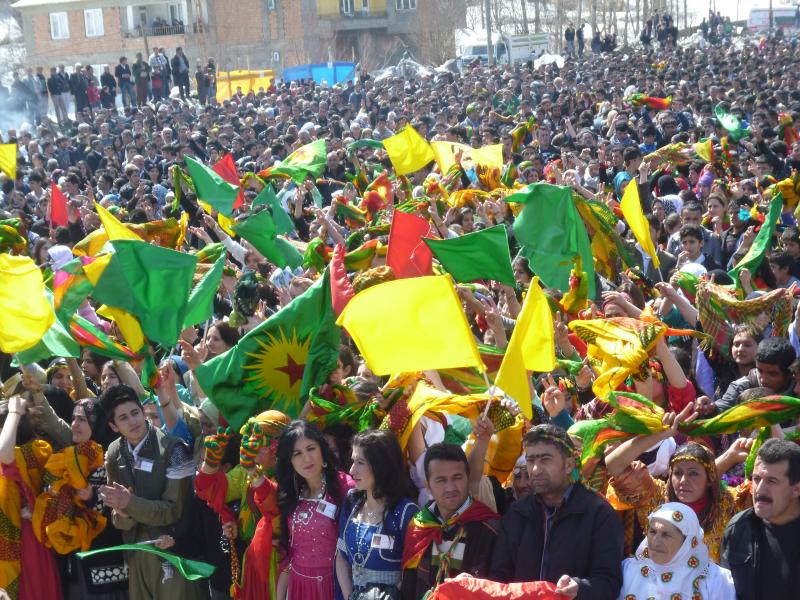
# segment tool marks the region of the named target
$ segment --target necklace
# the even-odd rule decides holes
[[[324,479],[320,490],[312,499],[301,495],[299,499],[298,505],[292,516],[292,520],[295,531],[298,527],[308,525],[312,518],[315,511],[320,503],[326,496],[326,483]],[[301,508],[302,503],[306,505]]]
[[[356,529],[355,552],[353,556],[353,568],[355,573],[359,574],[364,568],[369,559],[372,549],[367,543],[367,539],[371,526],[369,523],[364,523],[354,520]],[[362,524],[363,526],[363,534],[362,531]]]
[[[382,505],[379,509],[373,510],[369,510],[365,502],[362,509],[362,514],[366,523],[373,524],[380,522],[383,518],[384,508]]]

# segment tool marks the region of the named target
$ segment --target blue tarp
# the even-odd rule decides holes
[[[351,62],[335,62],[329,63],[308,64],[287,68],[283,70],[283,80],[287,82],[303,79],[313,79],[316,84],[321,84],[324,79],[330,85],[346,81],[353,80],[355,71],[355,63]]]

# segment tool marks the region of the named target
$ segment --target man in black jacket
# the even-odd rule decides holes
[[[797,597],[800,580],[800,447],[793,442],[782,439],[769,439],[758,451],[752,476],[753,507],[737,514],[729,523],[724,533],[721,548],[721,565],[731,570],[738,600],[752,600],[765,597],[774,600],[789,600]]]
[[[65,83],[64,79],[60,76],[55,67],[50,67],[50,76],[47,80],[47,88],[53,103],[58,123],[61,124],[68,119],[67,105],[65,100],[64,93],[69,91],[68,83]]]
[[[171,69],[175,84],[179,89],[181,98],[184,99],[189,95],[190,81],[189,61],[183,52],[182,47],[177,47],[175,55],[171,58]]]
[[[529,495],[513,504],[502,520],[493,555],[490,578],[502,582],[549,581],[557,584],[557,591],[569,598],[584,600],[616,600],[622,584],[623,528],[613,508],[601,497],[579,483],[571,483],[576,463],[575,447],[563,429],[548,424],[535,426],[525,434],[524,445],[531,490]]]

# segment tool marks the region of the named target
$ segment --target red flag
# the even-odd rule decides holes
[[[505,584],[487,580],[470,577],[461,577],[452,579],[448,579],[436,587],[429,600],[489,600],[501,598],[508,600],[563,600],[565,596],[555,592],[556,586],[552,582],[541,581]]]
[[[367,187],[367,192],[373,191],[377,193],[384,205],[391,204],[393,203],[393,192],[392,183],[389,178],[386,169]]]
[[[67,226],[69,222],[67,201],[66,197],[57,185],[54,180],[51,184],[50,213],[50,220],[53,225],[58,226]]]
[[[344,261],[345,257],[345,247],[341,244],[337,244],[332,254],[330,265],[330,279],[332,307],[335,314],[339,316],[348,302],[355,294],[351,283],[348,279]]]
[[[236,186],[240,186],[238,194],[232,208],[235,209],[243,205],[244,201],[244,191],[239,178],[237,169],[231,153],[226,153],[211,169],[226,182]]]
[[[395,210],[390,231],[387,255],[387,263],[393,270],[396,278],[405,278],[432,275],[432,253],[421,238],[429,236],[431,231],[429,221],[413,214],[396,211]]]

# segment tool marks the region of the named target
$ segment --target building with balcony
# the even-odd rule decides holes
[[[343,60],[360,62],[368,68],[383,67],[408,52],[421,61],[438,63],[454,54],[454,30],[464,26],[466,15],[465,0],[18,0],[12,4],[22,26],[29,65],[116,64],[120,56],[125,55],[132,61],[136,52],[149,53],[154,46],[165,47],[170,57],[177,46],[182,46],[191,62],[213,56],[221,70],[273,68],[278,74],[285,67],[309,63]]]

